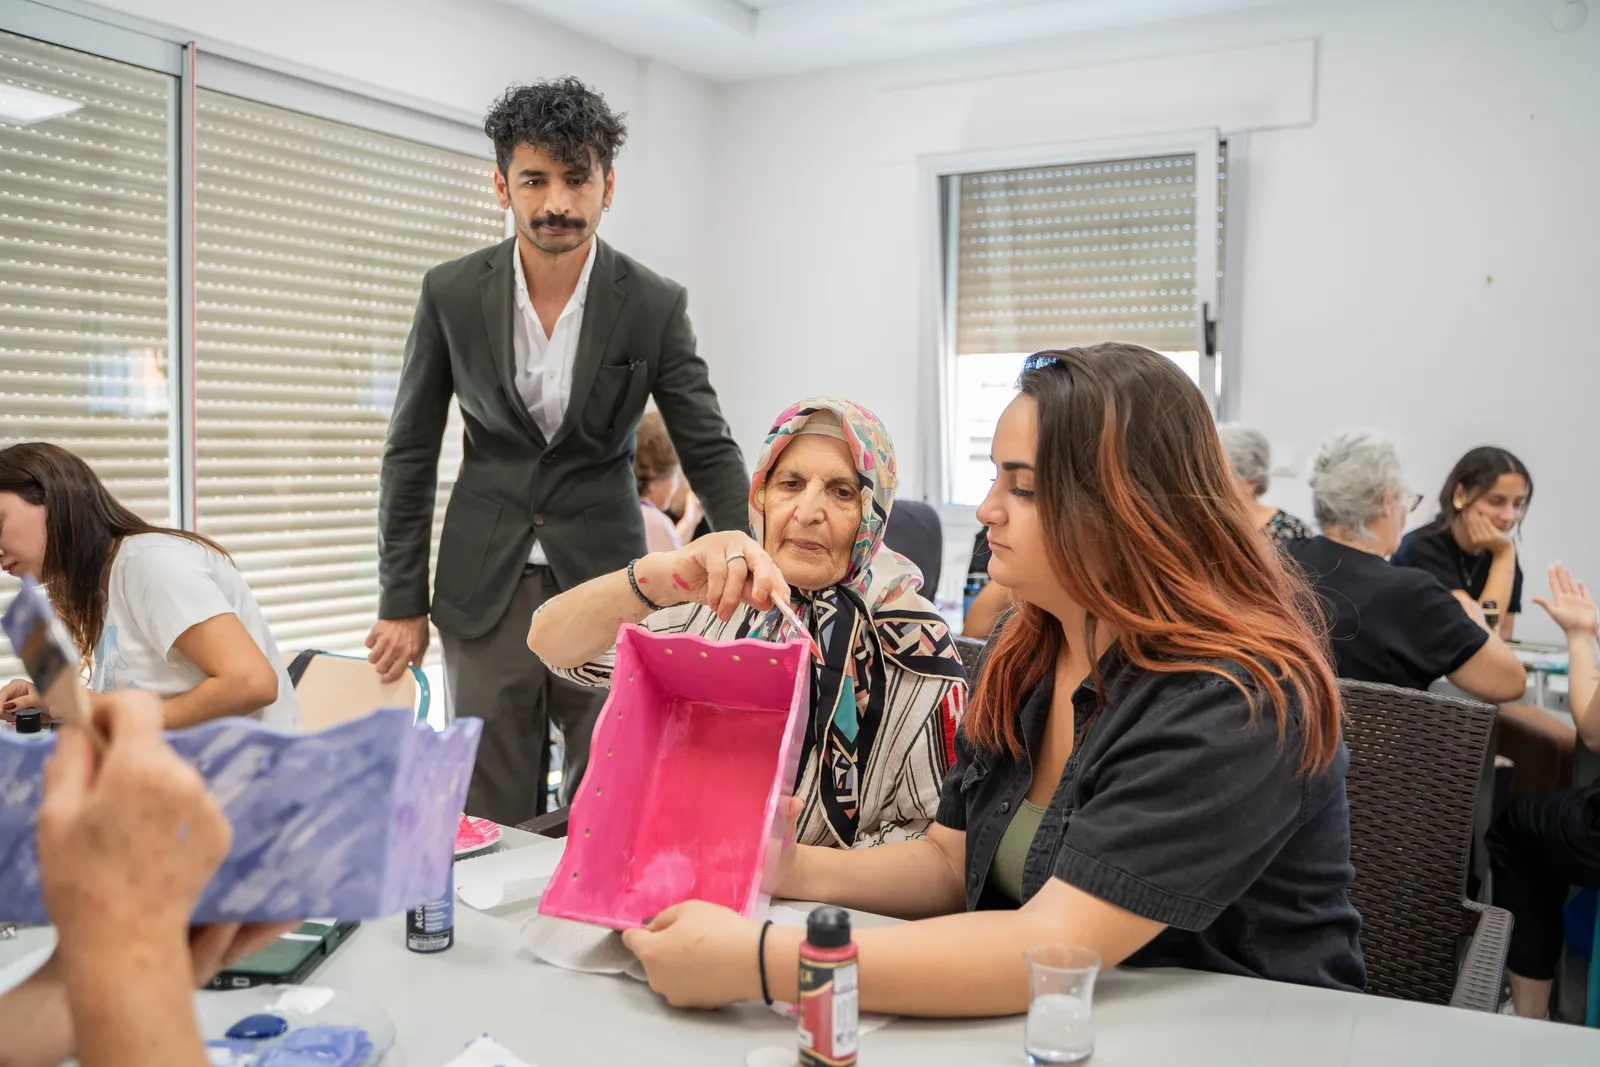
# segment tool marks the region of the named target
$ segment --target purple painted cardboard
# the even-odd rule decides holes
[[[195,922],[284,922],[319,916],[348,920],[379,918],[445,895],[450,887],[454,840],[481,731],[481,720],[464,717],[440,732],[414,724],[412,710],[393,707],[315,734],[287,733],[244,718],[217,720],[166,735],[176,751],[199,770],[233,825],[231,851],[196,907]],[[20,735],[0,733],[0,922],[43,924],[49,921],[41,900],[33,824],[42,794],[42,768],[54,746],[54,735]]]

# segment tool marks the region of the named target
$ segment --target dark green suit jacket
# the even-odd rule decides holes
[[[689,481],[717,529],[747,528],[748,474],[718,404],[686,313],[687,291],[600,241],[592,268],[564,422],[549,441],[529,413],[516,387],[514,238],[428,271],[407,345],[382,463],[379,509],[380,618],[404,618],[430,613],[440,632],[468,639],[486,634],[504,615],[537,536],[563,589],[622,567],[645,551],[645,532],[633,470],[635,429],[648,397],[654,395]],[[451,396],[458,398],[465,426],[463,463],[446,510],[430,602],[428,566],[440,448]]]

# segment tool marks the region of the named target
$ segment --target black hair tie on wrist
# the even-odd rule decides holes
[[[770,920],[766,920],[763,924],[758,942],[758,969],[760,973],[762,994],[765,1004],[770,1007],[774,1003],[770,994],[765,963],[764,947],[768,932],[774,923]]]
[[[639,585],[635,576],[635,566],[639,560],[635,559],[627,565],[627,577],[633,592],[642,603],[653,611],[663,611],[664,607],[656,603],[644,594]]]

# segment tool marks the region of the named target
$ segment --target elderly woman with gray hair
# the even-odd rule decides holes
[[[1491,633],[1480,611],[1474,617],[1436,577],[1417,569],[1392,565],[1387,559],[1399,545],[1409,514],[1422,499],[1406,484],[1401,460],[1393,443],[1376,430],[1340,431],[1322,445],[1314,460],[1310,479],[1320,536],[1294,542],[1285,547],[1319,595],[1330,625],[1331,643],[1340,677],[1425,690],[1441,676],[1477,698],[1496,704],[1521,698],[1525,690],[1525,675],[1520,663],[1498,636]]]
[[[1219,426],[1219,435],[1234,475],[1239,494],[1254,517],[1255,525],[1276,542],[1283,544],[1312,537],[1311,529],[1302,520],[1272,505],[1261,503],[1260,498],[1270,486],[1271,452],[1267,438],[1259,430],[1235,425]]]

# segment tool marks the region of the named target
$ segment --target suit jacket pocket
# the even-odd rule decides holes
[[[435,575],[435,597],[458,606],[467,606],[476,590],[487,550],[492,541],[502,507],[457,486],[451,492],[441,536]]]
[[[626,364],[611,364],[599,366],[597,376],[579,421],[586,434],[597,441],[605,442],[611,439],[616,424],[631,402],[642,402],[642,396],[634,398],[645,378],[643,360],[633,360]]]

